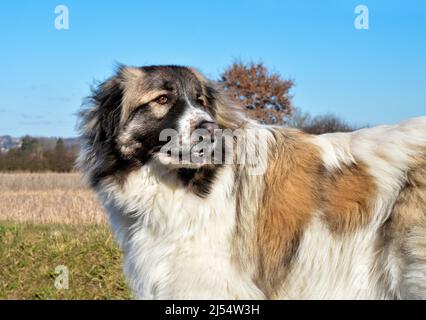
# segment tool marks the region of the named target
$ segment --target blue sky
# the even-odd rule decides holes
[[[111,74],[115,61],[133,65],[156,64],[179,64],[195,66],[212,78],[216,78],[221,71],[235,59],[262,61],[272,70],[295,80],[296,86],[292,92],[296,106],[313,114],[333,113],[356,125],[394,123],[413,116],[426,115],[426,1],[420,0],[401,1],[383,0],[307,0],[299,1],[271,0],[137,1],[60,0],[56,1],[2,0],[0,7],[0,33],[1,37],[0,64],[0,134],[19,136],[26,134],[52,136],[75,136],[75,115],[94,80],[102,80]],[[60,4],[68,5],[70,29],[58,31],[54,28],[55,7]],[[354,27],[355,7],[363,3],[369,7],[369,30],[358,30]]]

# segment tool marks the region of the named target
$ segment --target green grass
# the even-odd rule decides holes
[[[115,245],[111,234],[106,226],[41,225],[8,223],[0,222],[0,299],[127,299],[131,298],[129,291],[122,275],[121,255]],[[55,286],[55,279],[59,276],[55,272],[55,267],[65,265],[69,271],[69,288],[58,290]]]

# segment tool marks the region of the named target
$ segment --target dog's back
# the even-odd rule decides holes
[[[308,298],[426,298],[426,117],[405,121],[399,125],[370,128],[351,133],[328,134],[309,138],[320,150],[324,171],[318,175],[319,187],[313,191],[319,193],[317,203],[321,203],[316,212],[302,228],[303,233],[283,284],[275,293],[275,297]]]

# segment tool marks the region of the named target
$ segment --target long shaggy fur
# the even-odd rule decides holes
[[[98,194],[108,216],[117,241],[124,253],[124,270],[137,298],[154,299],[426,299],[426,117],[409,120],[398,125],[364,129],[351,133],[340,133],[311,136],[293,129],[263,126],[249,120],[225,98],[218,87],[193,69],[173,66],[132,68],[122,66],[114,76],[95,89],[88,105],[80,117],[82,145],[78,163],[88,182]],[[230,146],[245,151],[244,163],[238,162],[234,153],[230,163],[175,166],[162,163],[158,137],[162,129],[173,128],[178,132],[191,131],[207,122],[221,129],[240,130],[239,138],[222,147],[225,152]]]

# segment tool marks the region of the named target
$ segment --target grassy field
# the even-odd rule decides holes
[[[93,194],[84,187],[78,174],[55,174],[51,173],[39,174],[15,173],[11,174],[0,174],[0,299],[130,299],[129,291],[122,276],[121,263],[121,255],[116,247],[101,210]],[[65,274],[55,273],[55,267],[64,266],[68,269],[68,289],[58,289],[54,283]]]

